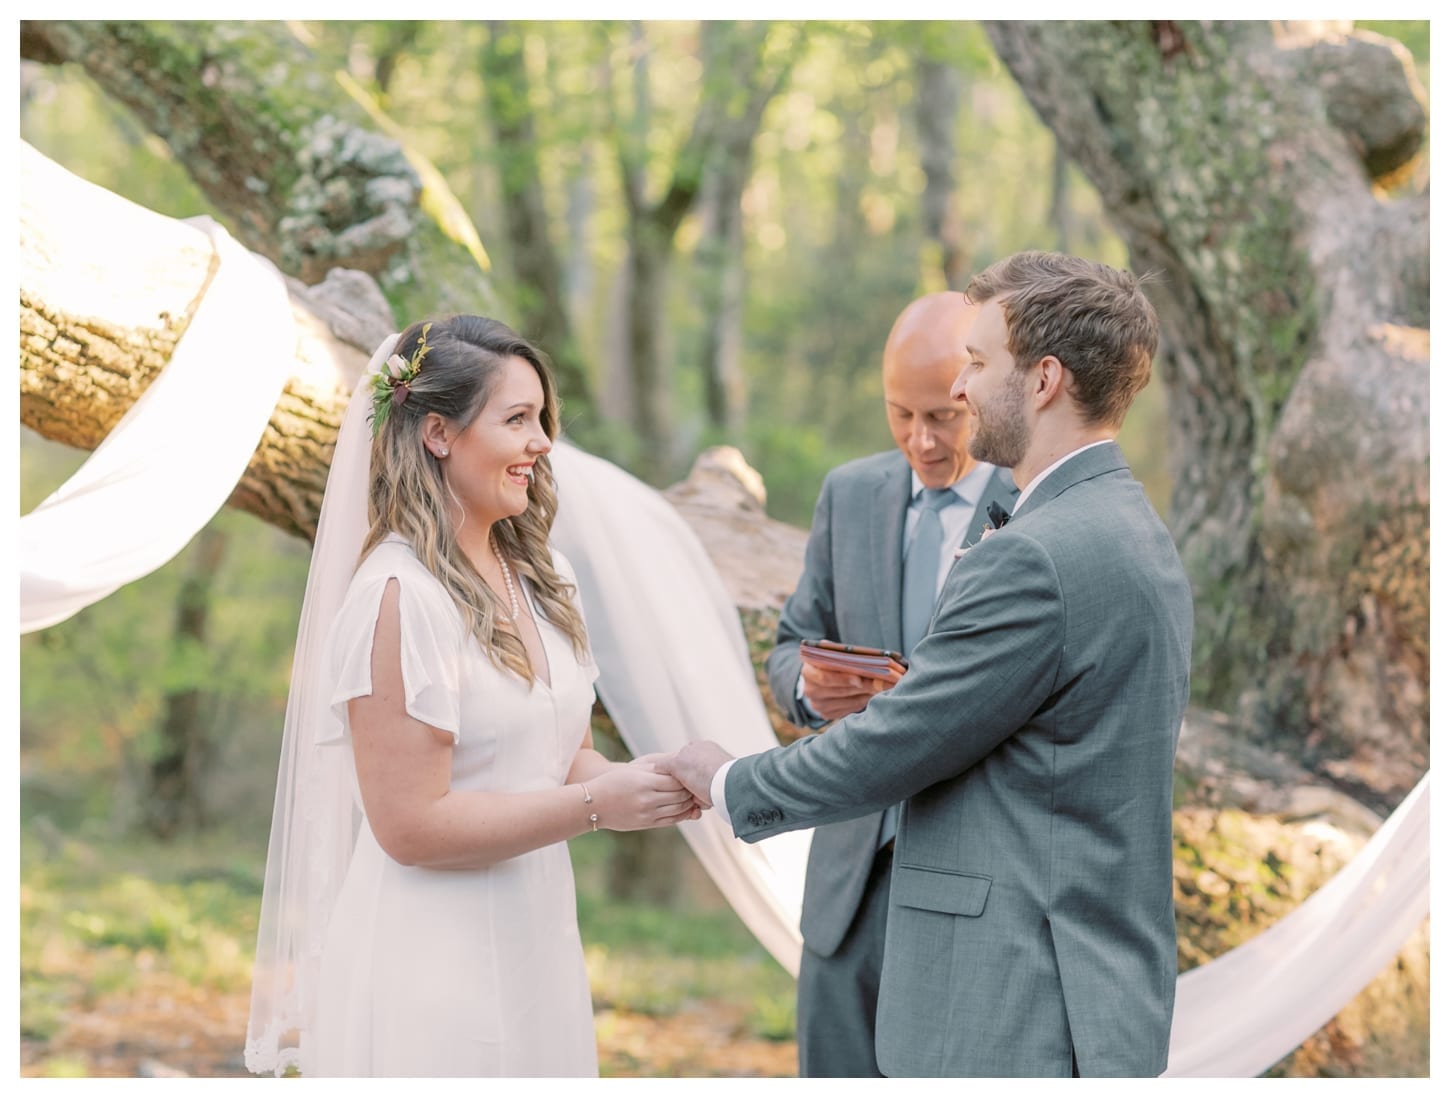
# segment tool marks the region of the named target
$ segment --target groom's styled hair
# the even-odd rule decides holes
[[[1002,309],[1007,331],[1007,346],[1018,370],[1024,370],[1045,356],[1054,355],[1071,374],[1070,394],[1088,422],[1119,427],[1137,393],[1147,384],[1158,342],[1158,318],[1134,274],[1091,261],[1058,253],[1027,251],[1002,259],[974,277],[967,286],[966,298],[977,305],[996,300]]]

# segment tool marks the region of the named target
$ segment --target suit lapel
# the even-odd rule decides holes
[[[883,582],[872,584],[875,595],[883,636],[889,638],[888,644],[899,651],[902,645],[901,596],[903,578],[902,533],[906,511],[910,501],[911,469],[904,458],[883,475],[877,500],[866,502],[872,510],[879,508],[880,521],[871,521],[870,551],[878,570],[876,574],[884,578]]]
[[[989,523],[988,509],[991,503],[995,501],[1010,512],[1018,490],[1011,479],[1009,470],[996,468],[988,481],[965,531],[961,547],[966,548],[972,546],[979,540],[984,529]]]
[[[1115,441],[1090,447],[1075,455],[1055,470],[1033,489],[1026,502],[1021,505],[1013,519],[1030,513],[1076,484],[1112,472],[1129,469],[1125,456]]]

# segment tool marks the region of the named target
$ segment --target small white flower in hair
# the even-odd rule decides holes
[[[384,364],[384,371],[390,376],[394,378],[402,378],[408,369],[408,363],[401,355],[395,353],[388,358]]]

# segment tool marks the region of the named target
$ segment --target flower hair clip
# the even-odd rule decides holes
[[[426,341],[431,326],[430,322],[424,324],[419,337],[418,345],[411,358],[406,360],[399,354],[395,353],[389,356],[374,375],[372,383],[373,397],[372,436],[376,437],[384,425],[393,406],[403,404],[410,394],[409,386],[419,373],[425,357],[430,348]]]

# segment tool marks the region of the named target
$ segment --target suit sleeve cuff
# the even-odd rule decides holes
[[[728,824],[732,824],[725,798],[726,775],[737,759],[730,759],[720,766],[711,781],[710,796],[714,808]]]

